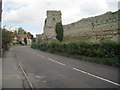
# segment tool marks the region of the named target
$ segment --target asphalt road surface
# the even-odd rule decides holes
[[[119,85],[120,87],[120,84],[118,84],[118,69],[114,67],[112,67],[105,65],[97,64],[84,61],[67,57],[63,56],[61,56],[33,49],[28,46],[17,46],[13,48],[16,56],[19,61],[22,68],[29,82],[33,88],[118,88]]]

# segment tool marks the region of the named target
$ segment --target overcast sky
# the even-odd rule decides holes
[[[80,19],[89,17],[99,15],[105,13],[109,11],[111,11],[113,12],[118,10],[118,1],[120,0],[3,0],[3,6],[2,25],[6,25],[7,27],[12,29],[20,27],[23,27],[25,30],[30,32],[35,35],[36,34],[41,34],[43,31],[44,21],[46,17],[46,11],[49,10],[61,10],[62,14],[62,21],[63,25],[67,24],[80,20]]]

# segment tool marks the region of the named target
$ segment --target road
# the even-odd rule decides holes
[[[17,46],[13,48],[14,50],[14,52],[22,67],[27,77],[34,88],[118,88],[119,84],[118,83],[118,69],[114,67],[112,67],[105,65],[97,64],[84,61],[67,57],[53,54],[47,52],[43,52],[38,50],[33,49],[28,46]]]

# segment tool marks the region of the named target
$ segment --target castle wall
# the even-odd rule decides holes
[[[42,42],[43,35],[41,34],[36,34],[36,42]]]
[[[108,12],[102,15],[97,16],[88,18],[82,19],[79,21],[66,25],[62,26],[64,27],[64,41],[73,40],[85,40],[96,41],[105,39],[108,40],[113,40],[117,41],[118,39],[118,35],[119,35],[118,31],[120,30],[118,27],[118,11],[116,12]],[[120,18],[119,19],[120,21]]]
[[[58,22],[61,22],[61,12],[59,11],[55,11],[51,10],[53,11],[49,10],[47,12],[47,17],[45,21],[44,30],[44,34],[45,40],[54,39],[56,39],[56,36],[55,27]]]

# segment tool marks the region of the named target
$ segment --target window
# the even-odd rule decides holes
[[[55,18],[52,19],[55,20]]]

